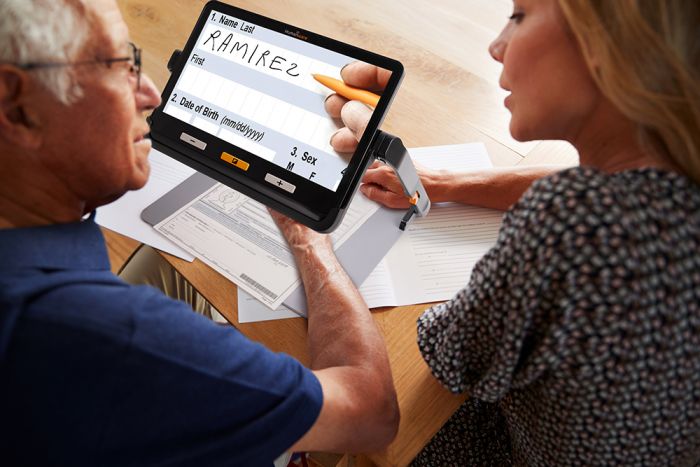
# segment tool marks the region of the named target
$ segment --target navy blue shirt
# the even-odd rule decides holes
[[[276,354],[244,337],[232,327],[217,325],[151,287],[127,285],[110,272],[104,241],[98,226],[91,219],[80,223],[33,228],[0,230],[0,463],[7,465],[269,465],[313,425],[322,405],[322,390],[314,374],[286,354]]]

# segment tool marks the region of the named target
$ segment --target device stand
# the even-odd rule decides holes
[[[371,152],[374,158],[392,167],[398,178],[406,195],[409,199],[410,206],[400,223],[399,228],[403,230],[414,215],[422,217],[428,214],[431,205],[430,200],[420,179],[406,148],[400,138],[380,130],[378,130]]]

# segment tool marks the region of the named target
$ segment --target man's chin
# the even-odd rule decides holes
[[[134,151],[135,161],[134,159],[135,169],[134,167],[135,178],[139,178],[143,179],[141,186],[139,188],[143,186],[146,182],[150,173],[150,168],[149,155],[152,148],[152,143],[149,138],[145,138],[135,143]],[[130,189],[139,189],[131,187]]]
[[[148,153],[143,158],[138,161],[134,170],[134,173],[131,181],[127,187],[127,191],[138,190],[144,187],[147,182],[150,175],[151,168],[150,163],[148,157]]]
[[[99,200],[91,201],[86,203],[84,211],[84,215],[92,212],[96,209],[102,206],[108,205],[122,197],[126,192],[123,192],[118,194],[114,194]]]
[[[148,180],[150,173],[150,164],[148,163],[148,159],[145,159],[145,163],[136,169],[134,175],[127,185],[117,192],[106,196],[98,200],[90,201],[86,203],[85,213],[91,212],[97,208],[111,203],[117,200],[126,194],[127,192],[139,190],[145,186]]]

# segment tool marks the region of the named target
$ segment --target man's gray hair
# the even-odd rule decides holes
[[[84,46],[90,30],[90,25],[84,14],[85,8],[82,0],[0,0],[0,62],[23,64],[42,62],[55,63],[62,63],[74,61]],[[54,68],[40,68],[33,71],[38,81],[62,102],[67,105],[82,97],[82,91],[75,81],[75,75],[71,67],[58,67]]]

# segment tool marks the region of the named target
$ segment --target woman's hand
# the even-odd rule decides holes
[[[330,94],[325,103],[325,107],[330,116],[337,119],[341,119],[345,126],[336,132],[331,138],[331,145],[338,153],[351,153],[355,151],[359,141],[362,137],[373,112],[371,108],[357,101],[351,101],[337,94]],[[392,168],[376,162],[368,169],[360,189],[365,196],[390,208],[408,208],[409,202],[400,183]],[[362,62],[354,62],[341,69],[341,76],[345,84],[379,93],[384,90],[391,76],[390,71]],[[417,166],[418,173],[422,180],[429,173],[427,169]]]
[[[397,209],[404,209],[409,207],[409,198],[405,193],[400,181],[392,168],[384,164],[375,161],[367,170],[363,178],[360,190],[366,197],[387,207]],[[433,199],[432,188],[440,178],[440,172],[434,171],[414,162],[418,175],[432,201],[437,202]]]
[[[337,94],[332,94],[326,99],[325,106],[326,110],[332,118],[341,119],[345,127],[337,131],[331,138],[331,145],[338,153],[351,153],[355,151],[359,141],[362,137],[374,110],[359,101],[351,101]],[[385,88],[391,76],[391,71],[362,62],[354,62],[344,67],[341,71],[341,76],[344,82],[351,86],[369,90],[376,93],[381,93]]]

